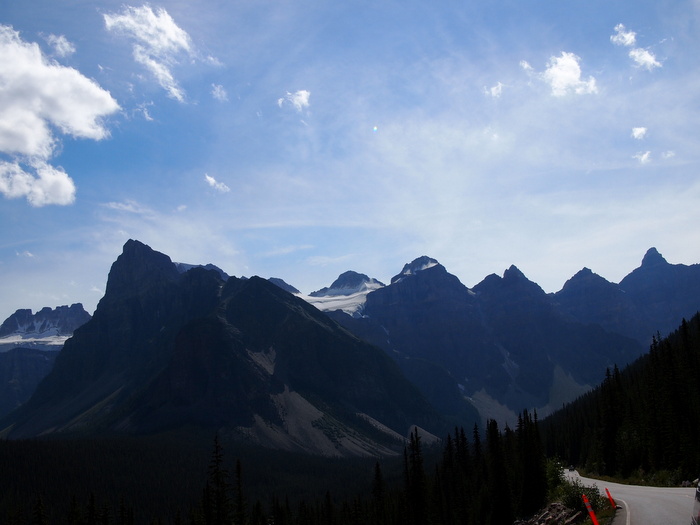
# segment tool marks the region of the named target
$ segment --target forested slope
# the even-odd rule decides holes
[[[623,370],[608,370],[602,385],[545,419],[541,424],[547,455],[560,457],[568,463],[579,465],[590,471],[605,475],[645,478],[665,472],[668,480],[673,483],[696,478],[700,467],[700,449],[697,445],[700,427],[700,316],[696,314],[690,321],[683,320],[681,326],[665,339],[654,338],[648,353]]]

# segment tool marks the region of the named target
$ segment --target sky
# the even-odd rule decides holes
[[[18,309],[81,303],[92,313],[103,294],[109,270],[128,239],[137,239],[181,263],[215,264],[233,276],[279,277],[306,293],[328,286],[340,273],[352,269],[388,283],[410,261],[424,254],[435,258],[469,287],[514,265],[547,292],[556,292],[583,266],[615,283],[639,266],[646,250],[655,246],[670,263],[700,264],[700,0],[471,1],[171,0],[156,2],[57,0],[4,0],[0,5],[0,321]]]

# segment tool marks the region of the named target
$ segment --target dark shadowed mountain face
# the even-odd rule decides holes
[[[611,283],[587,269],[582,270],[566,283],[561,291],[553,295],[558,307],[580,322],[597,324],[608,330],[636,339],[647,348],[656,333],[665,336],[678,326],[683,318],[690,319],[700,308],[700,265],[669,264],[655,248],[650,248],[644,256],[641,266],[629,274],[618,284]]]
[[[618,284],[611,283],[585,267],[568,281],[559,293],[547,294],[512,265],[502,276],[490,275],[472,289],[468,289],[435,260],[425,256],[408,263],[389,285],[369,293],[361,310],[351,318],[339,311],[328,313],[354,333],[381,347],[398,362],[407,376],[418,385],[431,402],[445,413],[468,417],[469,411],[463,406],[476,407],[482,416],[511,421],[524,408],[537,408],[542,416],[601,382],[607,367],[625,366],[647,350],[654,334],[665,335],[700,309],[700,265],[669,264],[653,247],[645,255],[641,265]]]
[[[29,348],[16,347],[4,352],[0,352],[0,418],[4,417],[29,399],[38,384],[51,370],[58,352]]]
[[[66,344],[53,369],[37,389],[33,397],[1,424],[9,437],[33,436],[50,432],[83,433],[145,433],[196,426],[222,430],[268,446],[333,455],[388,453],[399,447],[411,424],[441,432],[441,418],[382,351],[356,338],[312,306],[261,278],[222,280],[219,271],[194,268],[181,274],[169,258],[138,242],[129,240],[110,271],[106,292],[93,317]]]
[[[643,347],[633,340],[604,330],[601,326],[584,324],[558,309],[550,297],[536,284],[530,281],[515,267],[509,268],[502,277],[490,275],[470,291],[434,259],[422,257],[406,265],[390,285],[368,294],[361,318],[351,318],[339,311],[330,314],[351,331],[381,347],[398,362],[404,372],[423,392],[430,401],[445,413],[464,418],[475,417],[476,409],[481,416],[513,421],[524,408],[536,408],[543,414],[576,397],[601,380],[607,367],[629,363],[643,352]]]
[[[0,419],[28,400],[41,380],[51,371],[56,357],[67,339],[81,326],[91,318],[80,303],[69,306],[60,306],[53,309],[46,307],[34,314],[28,309],[17,310],[0,325]]]

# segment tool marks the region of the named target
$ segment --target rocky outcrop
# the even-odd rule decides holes
[[[560,503],[552,503],[527,521],[519,520],[512,525],[569,525],[583,521],[585,517],[583,512],[571,509]]]

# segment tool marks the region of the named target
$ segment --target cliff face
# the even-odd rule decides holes
[[[136,241],[129,241],[110,271],[106,292],[92,319],[67,342],[52,371],[38,387],[33,397],[1,425],[9,437],[33,436],[52,431],[88,434],[117,432],[146,433],[197,426],[224,430],[272,446],[334,455],[387,453],[404,445],[396,438],[406,434],[411,423],[434,429],[442,423],[439,416],[402,375],[396,365],[384,353],[353,336],[310,305],[261,278],[223,280],[219,272],[198,267],[181,274],[169,258]],[[394,432],[379,432],[380,422]]]

